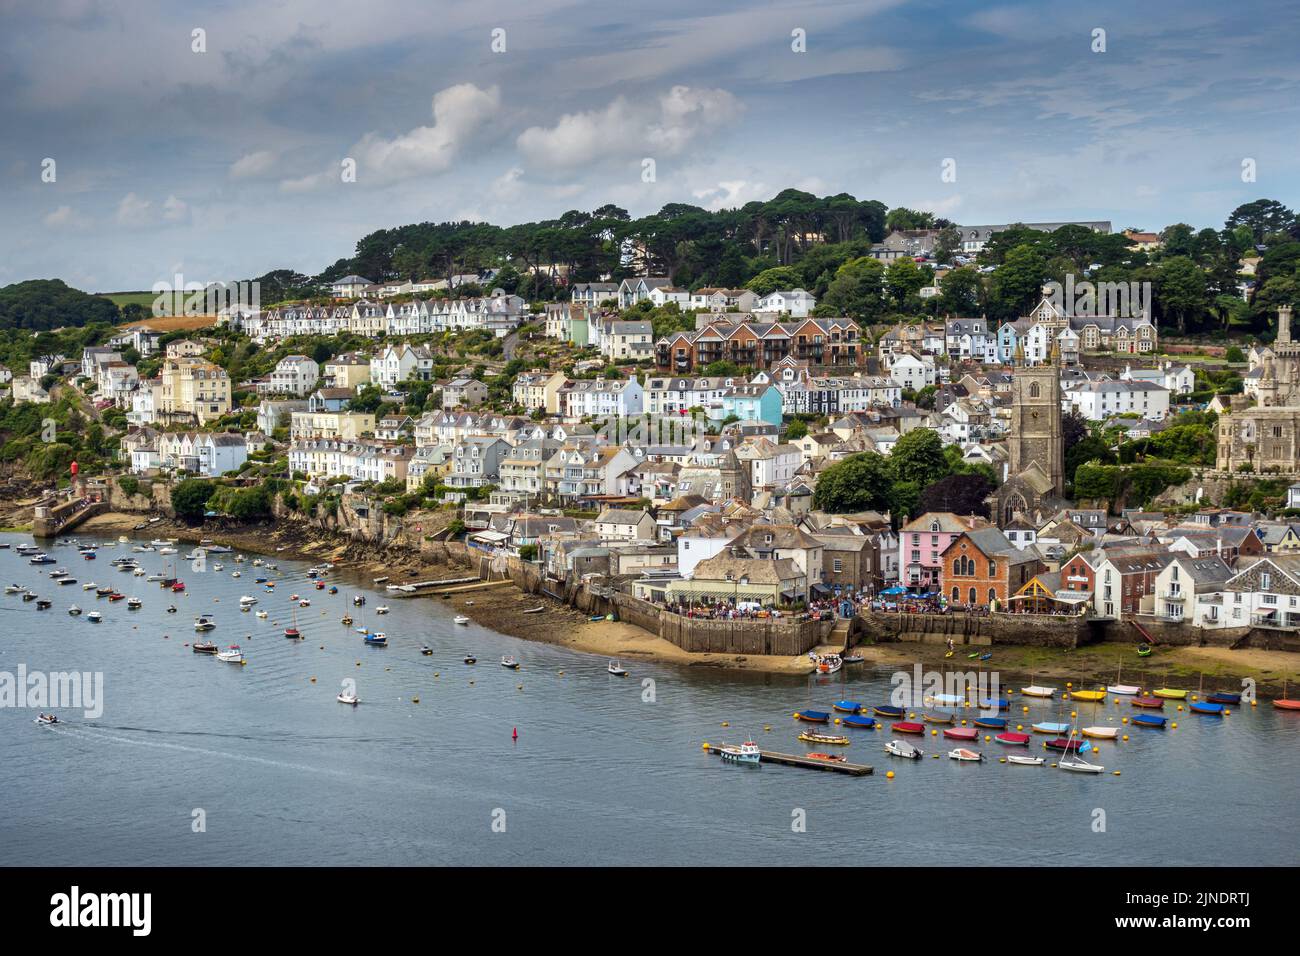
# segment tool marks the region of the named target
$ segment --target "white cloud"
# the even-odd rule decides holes
[[[751,201],[771,199],[772,191],[764,183],[745,180],[719,181],[716,186],[695,189],[692,193],[693,197],[711,211],[740,207]]]
[[[148,226],[152,222],[153,214],[153,206],[152,202],[139,196],[134,192],[129,192],[119,203],[116,215],[117,222],[122,225],[134,227]]]
[[[620,96],[603,109],[563,115],[553,127],[531,127],[518,136],[517,146],[527,159],[538,166],[550,169],[561,169],[597,163],[604,159],[623,159],[640,156],[668,156],[680,154],[698,137],[735,120],[744,107],[731,93],[721,89],[695,89],[685,86],[675,86],[652,103],[632,103]]]
[[[89,224],[87,220],[83,219],[69,205],[61,205],[43,217],[43,223],[48,227],[56,229],[71,229],[82,228]]]
[[[233,179],[255,179],[264,177],[273,170],[277,158],[274,152],[267,150],[260,150],[245,155],[232,164],[229,170],[229,176]]]
[[[184,221],[188,216],[189,209],[188,205],[173,194],[168,196],[162,207],[162,219],[167,222],[177,222]]]
[[[482,89],[469,82],[444,89],[435,94],[432,101],[433,125],[418,127],[393,139],[386,139],[371,132],[356,143],[350,153],[358,161],[358,180],[388,182],[447,171],[464,146],[485,123],[500,111],[500,94],[498,86]]]

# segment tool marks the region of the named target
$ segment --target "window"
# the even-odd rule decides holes
[[[843,570],[843,564],[842,560],[837,558],[833,560],[833,573],[841,573]]]
[[[996,588],[988,588],[988,601],[990,605],[996,600]]]
[[[974,606],[977,602],[977,593],[975,588],[971,587],[969,590],[969,603]]]
[[[988,564],[989,571],[987,576],[992,577],[996,576],[997,572],[996,562],[991,560],[990,560]]]

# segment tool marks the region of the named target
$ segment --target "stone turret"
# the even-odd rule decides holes
[[[1292,343],[1291,331],[1292,305],[1284,304],[1278,307],[1278,326],[1275,345],[1288,345]]]

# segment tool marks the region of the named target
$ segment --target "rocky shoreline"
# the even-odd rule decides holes
[[[1300,657],[1289,652],[1198,647],[1157,647],[1151,658],[1136,658],[1132,644],[1096,644],[1071,650],[999,644],[985,670],[995,667],[1002,681],[1067,683],[1090,688],[1119,682],[1136,683],[1147,689],[1162,686],[1240,691],[1242,679],[1254,679],[1261,696],[1280,696],[1285,683],[1300,686]],[[630,623],[619,621],[591,621],[587,614],[544,596],[523,595],[512,585],[420,600],[444,600],[454,610],[497,632],[605,657],[805,676],[813,671],[807,658],[690,653]],[[142,515],[111,511],[91,518],[75,532],[81,537],[138,533],[173,538],[192,545],[207,537],[246,552],[335,564],[353,583],[371,586],[376,577],[388,577],[394,582],[452,577],[469,566],[433,560],[400,546],[386,547],[347,538],[299,520],[285,519],[256,525],[193,527],[167,518],[136,533]],[[917,664],[932,671],[977,671],[981,665],[967,657],[972,648],[959,647],[951,658],[945,657],[946,645],[923,643],[872,643],[868,640],[855,648],[870,668],[909,670]],[[524,615],[521,610],[539,606],[541,613]]]

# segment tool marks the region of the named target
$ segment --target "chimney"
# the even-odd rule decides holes
[[[1288,304],[1284,304],[1278,306],[1278,329],[1275,344],[1291,344],[1291,330],[1292,306]]]

